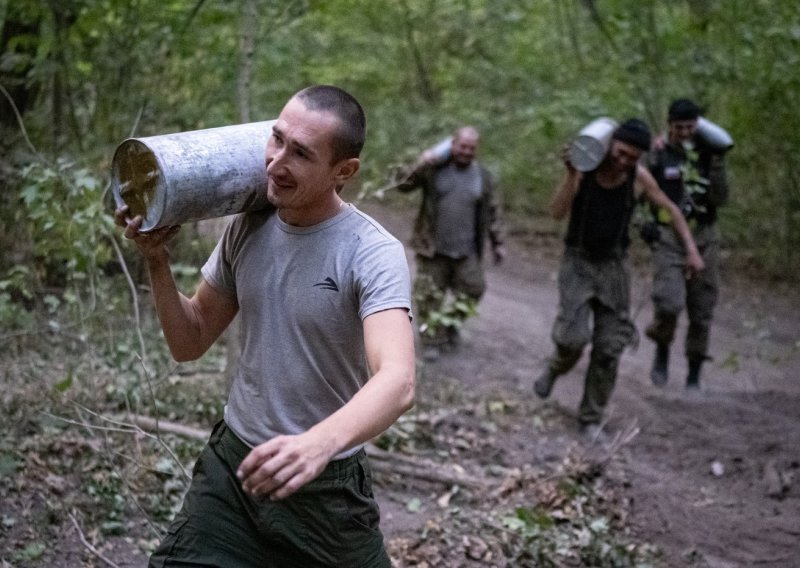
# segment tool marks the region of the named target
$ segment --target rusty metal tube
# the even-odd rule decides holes
[[[111,188],[117,205],[128,204],[132,215],[143,215],[142,231],[147,232],[162,227],[265,208],[269,205],[266,196],[265,146],[275,120],[171,134],[127,139],[118,146],[112,160]]]

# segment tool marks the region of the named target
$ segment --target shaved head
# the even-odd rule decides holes
[[[467,139],[476,141],[479,140],[479,133],[475,127],[469,126],[464,126],[456,130],[454,134],[454,138],[459,139]]]
[[[479,138],[479,133],[474,127],[468,126],[463,126],[454,132],[451,148],[453,163],[460,168],[466,168],[471,164],[476,155]]]

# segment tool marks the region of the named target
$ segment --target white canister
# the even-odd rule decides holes
[[[727,151],[734,146],[734,141],[728,132],[718,125],[701,116],[697,119],[696,135],[713,151],[722,153]]]
[[[439,141],[434,145],[428,148],[423,152],[423,156],[430,159],[435,164],[442,164],[446,162],[450,159],[452,150],[452,136]]]
[[[116,149],[112,162],[112,191],[117,205],[128,204],[132,215],[143,215],[141,231],[146,232],[162,227],[269,207],[265,191],[267,182],[264,160],[265,147],[275,120],[125,140]]]
[[[569,157],[572,166],[579,171],[584,172],[593,170],[603,161],[609,148],[612,136],[618,125],[612,118],[602,117],[594,120],[582,128],[570,144]]]

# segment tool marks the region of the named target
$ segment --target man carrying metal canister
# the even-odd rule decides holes
[[[224,412],[195,466],[192,482],[182,507],[150,561],[150,568],[178,566],[264,567],[389,567],[372,487],[371,469],[363,445],[388,427],[413,404],[415,364],[409,274],[403,245],[373,220],[340,198],[340,190],[359,170],[366,125],[362,106],[350,95],[337,87],[322,85],[301,90],[284,106],[265,144],[265,191],[273,210],[246,212],[233,219],[204,267],[198,289],[191,298],[180,294],[171,274],[167,241],[176,230],[172,227],[141,233],[142,216],[129,217],[127,206],[116,210],[116,221],[135,242],[147,261],[157,313],[172,355],[178,361],[197,359],[213,344],[238,312],[241,316],[242,355]]]
[[[650,202],[673,212],[672,223],[686,250],[684,270],[692,276],[703,269],[703,263],[692,238],[688,226],[675,205],[664,195],[647,169],[636,162],[650,148],[651,136],[645,122],[631,118],[616,128],[611,137],[610,146],[602,162],[593,170],[583,172],[576,170],[568,156],[564,157],[566,172],[550,204],[551,214],[557,219],[570,215],[559,276],[559,310],[551,334],[556,347],[544,371],[534,384],[534,391],[541,399],[549,396],[557,378],[574,367],[588,342],[592,344],[591,358],[585,378],[585,386],[578,417],[581,430],[595,438],[603,431],[600,422],[615,384],[620,353],[636,338],[636,331],[629,314],[630,278],[627,256],[629,223],[637,199],[642,196]]]
[[[706,133],[705,119],[700,118],[701,109],[690,99],[677,99],[672,102],[668,111],[668,131],[665,143],[657,144],[650,156],[649,168],[660,187],[687,220],[706,267],[700,276],[687,280],[682,278],[681,267],[685,260],[685,253],[672,232],[662,230],[657,241],[652,244],[654,269],[652,298],[654,305],[654,319],[646,329],[646,335],[657,344],[651,374],[652,383],[661,386],[667,382],[670,346],[674,336],[678,317],[685,306],[689,321],[685,342],[685,354],[688,361],[687,388],[699,388],[701,367],[708,356],[709,330],[719,291],[719,260],[720,238],[716,223],[718,207],[726,202],[729,190],[723,153],[732,145],[731,139],[721,141]],[[661,224],[669,222],[670,213],[658,207],[655,211],[656,221]]]
[[[428,362],[438,359],[441,349],[455,349],[459,340],[459,327],[465,318],[473,313],[486,287],[482,259],[487,236],[491,243],[495,264],[504,260],[503,231],[495,185],[489,172],[475,160],[479,139],[479,132],[474,127],[462,127],[454,135],[450,144],[444,144],[442,154],[432,150],[425,151],[403,176],[404,180],[396,188],[407,193],[422,187],[422,201],[414,229],[412,245],[416,253],[417,276],[413,287],[424,357]],[[455,296],[455,300],[448,300],[448,291]]]

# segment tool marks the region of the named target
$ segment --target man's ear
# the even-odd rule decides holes
[[[350,158],[341,161],[337,166],[337,172],[335,176],[336,179],[339,184],[343,184],[357,173],[360,167],[360,160],[357,158]]]

